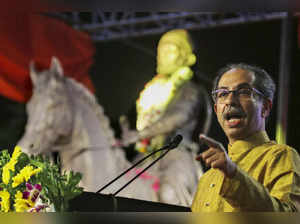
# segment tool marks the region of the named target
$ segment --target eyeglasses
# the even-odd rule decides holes
[[[219,103],[221,104],[225,103],[230,93],[232,92],[234,96],[238,98],[241,101],[245,101],[253,99],[253,97],[254,93],[255,93],[263,97],[265,97],[264,94],[255,88],[253,87],[243,87],[234,90],[222,89],[218,89],[214,91],[212,91],[212,97],[215,103]]]

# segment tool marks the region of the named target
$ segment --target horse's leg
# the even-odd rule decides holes
[[[180,205],[185,206],[190,206],[192,202],[192,199],[197,187],[198,179],[198,172],[202,171],[200,166],[194,163],[193,154],[183,147],[169,153],[160,163],[160,167],[161,173],[160,177],[161,185],[160,191],[159,191],[161,202]],[[176,173],[176,179],[175,175]]]

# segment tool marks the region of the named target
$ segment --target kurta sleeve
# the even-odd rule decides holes
[[[233,207],[243,211],[299,211],[300,185],[300,159],[298,154],[294,149],[285,147],[284,149],[275,150],[267,161],[260,175],[264,175],[262,184],[256,180],[238,166],[236,174],[233,178],[224,178],[224,180],[219,194]]]

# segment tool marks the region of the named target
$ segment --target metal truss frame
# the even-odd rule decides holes
[[[190,30],[195,29],[202,29],[256,22],[273,20],[286,18],[287,14],[286,12],[278,12],[232,13],[183,12],[105,12],[97,10],[99,11],[87,12],[77,12],[55,13],[48,13],[48,15],[62,19],[73,26],[73,28],[89,33],[93,41],[97,42],[136,37],[159,34],[163,33],[171,29],[181,28]]]

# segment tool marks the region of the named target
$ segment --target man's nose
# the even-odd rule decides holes
[[[226,98],[225,100],[225,104],[231,105],[235,105],[239,103],[239,101],[238,96],[234,93],[236,92],[230,92]]]

